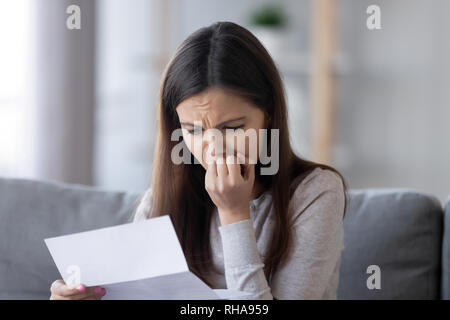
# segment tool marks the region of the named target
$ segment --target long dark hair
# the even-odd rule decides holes
[[[189,36],[178,48],[165,69],[161,83],[158,109],[158,135],[155,153],[152,188],[153,200],[152,204],[153,216],[170,215],[188,263],[190,270],[208,283],[202,273],[211,261],[209,234],[212,212],[215,206],[204,187],[205,169],[199,164],[195,164],[191,153],[191,164],[175,165],[171,160],[171,150],[180,141],[171,141],[171,133],[181,126],[175,109],[183,100],[212,87],[227,89],[237,92],[263,110],[270,118],[269,129],[279,129],[279,171],[274,175],[259,175],[260,162],[256,164],[255,178],[272,194],[272,203],[276,219],[274,234],[268,254],[264,259],[266,277],[272,274],[278,265],[286,256],[290,245],[291,235],[288,217],[289,202],[295,188],[307,174],[317,167],[331,170],[339,174],[346,190],[345,180],[337,170],[329,166],[304,160],[295,155],[290,145],[284,88],[278,71],[274,62],[264,47],[250,31],[234,23],[228,22],[217,22],[208,27],[201,28]]]

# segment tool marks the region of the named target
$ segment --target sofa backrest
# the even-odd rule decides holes
[[[338,299],[432,299],[439,298],[440,283],[441,249],[443,222],[443,211],[439,203],[434,197],[409,191],[395,190],[351,190],[349,206],[344,220],[345,236],[345,248],[342,257],[338,295]],[[141,195],[121,192],[102,191],[92,187],[18,179],[0,179],[0,258],[0,299],[49,299],[51,282],[61,277],[43,241],[46,238],[131,222],[133,212],[137,205]],[[369,276],[366,272],[369,265],[379,265],[381,273],[381,289],[368,289],[366,285]],[[449,237],[447,232],[446,252],[447,270],[449,265]],[[446,226],[449,231],[450,201],[447,205]],[[448,289],[448,270],[446,280]]]
[[[443,211],[439,200],[432,196],[408,190],[372,189],[374,190],[351,190],[348,209],[344,222],[344,249],[342,257],[338,294],[338,299],[439,299],[441,283],[441,257],[443,225]],[[379,289],[376,281],[380,274]]]
[[[138,195],[128,194],[120,192],[106,192],[83,186],[15,179],[0,179],[0,258],[0,299],[47,299],[51,296],[49,289],[52,282],[61,277],[44,242],[45,238],[52,237],[130,222],[132,217],[132,213],[138,201]]]

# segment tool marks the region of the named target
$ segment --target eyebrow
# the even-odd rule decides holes
[[[246,119],[246,116],[244,116],[237,118],[228,120],[220,123],[215,127],[219,127],[225,124],[236,121]],[[194,127],[194,124],[190,123],[183,122],[179,123],[183,125],[188,125]]]

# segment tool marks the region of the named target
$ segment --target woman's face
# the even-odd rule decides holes
[[[266,121],[264,112],[259,108],[250,102],[229,90],[217,88],[211,88],[201,93],[186,99],[178,105],[176,109],[180,122],[182,130],[183,138],[189,150],[205,169],[207,169],[207,151],[211,156],[220,157],[231,154],[237,156],[238,152],[246,157],[245,163],[252,161],[254,164],[259,157],[259,129],[266,129]],[[222,133],[223,139],[219,140],[213,134]],[[256,135],[250,135],[253,131]],[[210,129],[217,129],[216,131]]]

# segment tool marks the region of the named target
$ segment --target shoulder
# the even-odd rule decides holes
[[[150,188],[145,191],[145,192],[141,197],[139,204],[134,214],[133,221],[134,222],[142,221],[151,217],[152,197],[152,189]]]
[[[343,216],[345,203],[345,193],[343,180],[337,173],[331,170],[318,167],[311,171],[297,186],[291,198],[290,205],[294,219],[303,214],[309,215],[314,213],[314,211],[319,211],[316,215],[327,215],[334,214]]]
[[[310,172],[301,182],[296,188],[294,194],[303,191],[303,192],[308,191],[309,193],[313,193],[317,191],[327,191],[344,192],[343,183],[341,177],[337,173],[333,171],[328,169],[324,169],[317,167]]]

